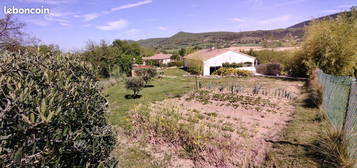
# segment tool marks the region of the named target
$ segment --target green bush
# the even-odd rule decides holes
[[[252,76],[252,73],[250,71],[237,69],[235,73],[235,75],[242,77],[245,77]]]
[[[185,60],[186,64],[186,68],[189,73],[197,75],[201,75],[203,72],[203,68],[202,63],[203,65],[202,61],[189,59],[187,59]]]
[[[134,73],[138,74],[136,75],[142,78],[142,81],[143,79],[145,83],[147,83],[153,78],[157,75],[157,70],[154,68],[144,68],[142,69],[136,70],[136,72]]]
[[[252,63],[251,62],[237,63],[231,63],[225,62],[227,63],[223,63],[222,66],[223,67],[230,68],[234,68],[247,67],[252,66]]]
[[[268,75],[280,75],[281,70],[280,65],[281,64],[261,64],[257,66],[256,67],[256,72],[261,74]]]
[[[108,158],[115,144],[115,138],[112,132],[111,126],[107,124],[105,116],[106,106],[107,101],[100,93],[95,80],[95,72],[88,66],[80,61],[76,58],[66,55],[46,56],[26,53],[22,55],[8,52],[0,51],[0,123],[1,127],[0,132],[0,167],[95,167],[109,162]]]
[[[251,76],[251,72],[246,70],[242,70],[233,68],[231,68],[222,67],[220,68],[214,72],[213,71],[212,75],[229,76],[231,75],[243,77]]]
[[[303,50],[306,64],[309,68],[311,74],[316,67],[328,74],[336,75],[349,76],[357,76],[357,30],[356,26],[357,20],[357,9],[355,8],[351,11],[343,14],[339,16],[335,19],[330,19],[314,21],[307,29],[306,34],[306,38],[303,45]]]
[[[145,85],[145,81],[140,77],[133,77],[128,79],[127,78],[125,85],[126,89],[134,91],[133,92],[133,97],[136,98],[141,90],[143,89]]]
[[[290,61],[286,64],[284,70],[289,76],[298,77],[307,77],[308,73],[308,67],[306,66],[303,54],[301,51],[297,51],[294,56],[295,57],[292,57]]]
[[[168,63],[169,68],[170,67],[174,67],[174,66],[178,67],[182,67],[183,66],[183,62],[181,61],[176,61]]]

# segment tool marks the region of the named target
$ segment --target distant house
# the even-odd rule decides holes
[[[131,76],[134,77],[136,77],[137,76],[136,71],[140,70],[141,69],[151,68],[151,66],[147,65],[141,65],[133,64],[131,72]]]
[[[147,62],[151,60],[157,61],[162,64],[167,64],[171,62],[171,58],[172,54],[167,54],[159,53],[155,55],[150,57],[143,57],[143,60],[145,64],[149,63]]]
[[[228,49],[204,49],[188,55],[184,57],[184,63],[185,67],[188,67],[191,61],[192,62],[193,61],[200,62],[202,66],[202,75],[206,76],[210,75],[215,71],[221,67],[223,63],[251,63],[251,66],[238,68],[239,69],[247,70],[252,72],[255,73],[256,58],[245,54]]]

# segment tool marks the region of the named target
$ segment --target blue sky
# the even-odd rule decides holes
[[[58,44],[61,48],[66,50],[79,49],[83,48],[88,40],[99,42],[102,39],[110,42],[114,39],[127,39],[134,40],[158,37],[168,37],[180,31],[191,32],[232,31],[237,32],[251,30],[266,30],[271,29],[284,28],[305,20],[330,14],[345,10],[357,5],[357,0],[0,0],[1,14],[2,18],[4,15],[3,10],[4,6],[10,7],[15,6],[16,8],[45,7],[50,8],[51,13],[48,15],[14,15],[19,20],[26,23],[25,31],[40,39],[45,43],[50,44]]]

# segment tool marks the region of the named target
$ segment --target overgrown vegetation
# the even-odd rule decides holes
[[[42,55],[26,53],[20,54],[1,51],[0,56],[0,123],[1,127],[0,132],[1,137],[0,146],[0,167],[87,167],[108,166],[113,163],[108,158],[115,144],[115,137],[113,134],[111,126],[107,124],[105,116],[107,101],[102,95],[96,84],[95,73],[90,66],[80,61],[75,57],[67,55]]]
[[[307,29],[306,36],[303,46],[303,53],[304,57],[300,61],[304,62],[309,69],[311,74],[315,68],[319,68],[328,74],[336,75],[353,76],[357,76],[357,31],[356,27],[357,19],[357,9],[352,7],[351,11],[345,13],[339,16],[335,19],[318,20],[313,22]]]

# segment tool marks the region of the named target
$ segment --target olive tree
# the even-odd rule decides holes
[[[138,76],[142,78],[146,84],[153,78],[157,75],[157,70],[154,68],[144,68],[142,69],[136,70],[136,72],[135,72]]]
[[[105,116],[107,101],[102,95],[95,79],[95,73],[91,67],[72,56],[66,55],[55,55],[51,56],[26,53],[22,54],[0,51],[0,163],[0,167],[96,167],[110,163],[109,156],[115,144],[115,137],[113,134],[111,126],[107,123]]]
[[[131,95],[135,98],[137,98],[140,91],[144,88],[145,84],[144,80],[142,78],[138,77],[130,77],[132,78],[128,78],[125,83],[125,87],[129,90],[132,90],[133,91],[133,95]]]

